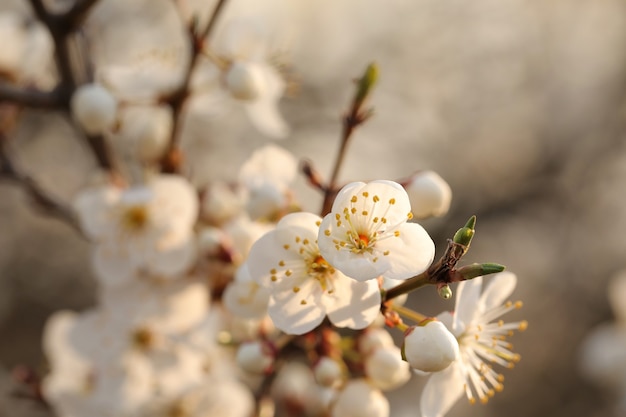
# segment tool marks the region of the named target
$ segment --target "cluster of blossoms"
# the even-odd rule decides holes
[[[451,199],[450,186],[433,171],[420,171],[403,181],[378,180],[337,185],[338,159],[332,179],[323,182],[310,166],[301,170],[325,198],[321,215],[301,210],[292,188],[299,162],[286,150],[270,144],[254,152],[241,168],[237,180],[194,185],[183,164],[188,159],[179,143],[182,104],[220,108],[229,102],[241,105],[260,132],[277,139],[290,133],[276,106],[289,84],[275,65],[258,26],[241,22],[225,26],[217,43],[207,46],[212,20],[201,37],[195,21],[190,23],[193,55],[187,74],[175,66],[96,66],[94,82],[76,86],[65,106],[95,149],[110,176],[77,194],[73,207],[79,228],[91,244],[93,271],[99,285],[97,304],[85,312],[60,311],[48,320],[43,339],[50,370],[40,386],[44,399],[60,417],[184,417],[277,415],[387,417],[391,409],[384,392],[403,386],[414,373],[430,376],[420,402],[422,417],[442,417],[464,393],[470,402],[484,402],[502,388],[503,377],[491,364],[509,368],[520,359],[506,338],[515,330],[524,330],[527,322],[504,323],[499,317],[522,306],[507,300],[516,285],[516,277],[497,264],[475,264],[457,268],[456,264],[467,251],[474,233],[475,217],[455,234],[441,259],[435,262],[435,243],[417,220],[447,214]],[[455,311],[427,317],[406,305],[408,293],[431,284],[447,299],[458,282]],[[377,75],[372,65],[358,82],[356,95],[346,118],[342,150],[352,131],[372,114],[363,107]],[[11,74],[27,61],[13,51],[0,57],[0,75]],[[99,150],[114,143],[124,162],[119,170]],[[25,29],[0,15],[0,32],[22,33]],[[397,330],[402,346],[396,345],[389,330]],[[482,290],[483,275],[495,274]],[[32,33],[23,42],[38,40]]]

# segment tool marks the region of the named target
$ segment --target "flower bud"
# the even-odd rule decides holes
[[[98,84],[86,84],[79,87],[72,96],[70,104],[72,115],[82,128],[89,134],[101,134],[111,127],[115,123],[117,108],[117,101],[108,90]]]
[[[371,385],[364,379],[357,379],[349,381],[344,388],[339,394],[333,407],[331,413],[331,417],[385,417],[389,415],[389,403],[385,396],[377,389]]]
[[[436,321],[431,321],[423,326],[415,326],[409,329],[406,333],[402,349],[403,358],[415,369],[426,372],[435,372],[440,371],[448,367],[459,355],[459,347],[456,339],[443,323]]]
[[[340,365],[337,361],[332,359],[328,357],[322,357],[319,361],[315,366],[314,371],[314,375],[317,382],[321,385],[326,387],[330,387],[334,385],[339,382],[342,376],[342,370]]]
[[[370,328],[359,337],[358,344],[359,350],[365,355],[369,355],[377,349],[386,347],[395,346],[392,338],[388,331],[383,328]]]
[[[257,98],[261,95],[264,84],[263,74],[255,64],[234,61],[228,69],[225,75],[225,79],[226,87],[235,99],[246,100],[253,100]]]
[[[433,171],[421,171],[414,175],[411,181],[405,187],[410,199],[412,212],[416,218],[438,217],[445,215],[448,211],[451,203],[452,193],[451,189],[446,181]]]
[[[158,160],[163,156],[171,135],[173,126],[172,111],[168,107],[162,106],[135,106],[127,108],[121,113],[120,129],[119,133],[134,147],[135,154],[142,162],[153,162]]]
[[[269,346],[259,341],[253,341],[251,342],[247,342],[240,345],[236,355],[236,362],[243,370],[247,372],[260,374],[269,370],[274,362],[274,357]]]
[[[376,386],[382,390],[389,390],[397,388],[407,382],[410,378],[409,364],[403,361],[400,349],[395,346],[391,346],[378,349],[366,358],[365,365],[365,372],[370,381]]]

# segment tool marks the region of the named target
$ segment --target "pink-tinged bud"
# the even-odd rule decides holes
[[[456,339],[443,323],[436,321],[432,321],[423,326],[416,326],[409,329],[406,333],[402,350],[403,358],[415,369],[426,372],[437,372],[446,368],[459,357],[459,346]]]
[[[274,361],[274,356],[269,346],[261,341],[252,341],[252,342],[241,343],[237,352],[236,359],[237,364],[245,371],[247,372],[259,374],[269,371]]]
[[[410,199],[412,212],[416,218],[439,217],[445,215],[448,211],[451,203],[452,193],[450,186],[443,178],[433,171],[421,171],[414,175],[409,183],[405,187]]]
[[[98,84],[86,84],[79,87],[74,93],[71,99],[70,105],[72,114],[74,118],[83,129],[89,134],[101,134],[112,127],[116,120],[117,102],[108,90]]]

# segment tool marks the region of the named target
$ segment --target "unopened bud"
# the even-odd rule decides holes
[[[367,376],[374,385],[383,390],[389,390],[397,388],[407,382],[410,378],[410,374],[409,364],[403,361],[400,348],[393,346],[377,349],[368,356],[365,361],[365,372]]]
[[[459,275],[461,280],[467,280],[475,278],[481,276],[497,273],[504,271],[505,266],[499,264],[493,263],[485,263],[481,264],[476,263],[459,268],[454,272]]]
[[[451,288],[446,284],[437,288],[438,293],[439,295],[442,299],[447,300],[451,298],[453,294]]]
[[[364,379],[356,379],[348,382],[340,393],[339,393],[331,411],[331,417],[385,417],[389,416],[389,402],[383,394]]]
[[[259,341],[254,341],[252,342],[241,343],[237,352],[236,359],[237,364],[245,371],[252,373],[260,374],[269,371],[274,361],[274,357],[269,346]]]
[[[94,83],[80,86],[74,93],[71,99],[70,105],[72,114],[81,127],[89,134],[100,134],[112,127],[116,120],[117,102],[110,92],[100,85]]]
[[[255,64],[234,61],[228,69],[225,75],[225,80],[226,86],[234,98],[242,100],[253,100],[259,97],[262,93],[264,82],[263,74]]]
[[[356,94],[354,100],[353,105],[354,109],[358,112],[358,111],[376,83],[378,79],[378,66],[374,63],[370,63],[366,69],[364,74],[358,81],[358,85]]]
[[[391,346],[395,346],[392,338],[388,331],[384,328],[370,328],[362,334],[358,340],[358,346],[360,351],[365,355],[370,354],[377,349]]]
[[[317,382],[321,385],[327,387],[331,387],[336,384],[341,380],[342,374],[342,370],[340,365],[337,361],[332,359],[328,357],[322,357],[319,361],[315,366],[314,371],[314,375]]]
[[[475,232],[476,216],[472,216],[466,223],[465,226],[458,230],[453,237],[453,241],[458,244],[460,244],[464,246],[469,247]]]
[[[415,369],[426,372],[437,372],[446,368],[459,357],[459,346],[456,339],[443,323],[436,321],[431,321],[423,326],[415,326],[411,328],[406,332],[402,350],[403,358]]]
[[[452,196],[452,192],[450,187],[446,181],[434,171],[422,171],[415,174],[409,182],[404,186],[407,192],[410,200],[412,213],[417,218],[437,217],[445,215],[448,211],[451,203]]]

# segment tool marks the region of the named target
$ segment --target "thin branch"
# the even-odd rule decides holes
[[[4,146],[0,146],[0,180],[7,180],[16,183],[26,191],[39,208],[43,209],[47,213],[63,221],[69,225],[81,235],[83,235],[77,218],[73,211],[65,205],[49,194],[40,186],[38,182],[18,168],[8,153]],[[0,142],[4,143],[6,139],[0,137]]]
[[[73,6],[63,15],[61,17],[65,22],[67,26],[71,28],[71,31],[75,31],[84,21],[88,16],[93,7],[99,0],[76,0]]]
[[[188,39],[192,50],[191,55],[186,72],[179,88],[167,96],[162,98],[162,102],[168,103],[172,110],[173,123],[170,141],[161,164],[162,170],[166,172],[177,172],[180,168],[180,155],[178,148],[182,120],[181,115],[185,104],[190,94],[190,85],[194,69],[204,48],[204,44],[212,33],[227,1],[228,0],[218,0],[211,16],[204,29],[200,32],[198,32],[193,20],[188,30]]]
[[[43,91],[32,88],[19,88],[9,84],[4,83],[0,83],[0,103],[5,102],[9,102],[33,108],[38,108],[53,109],[61,107],[63,102],[63,94],[57,89],[49,91]]]

